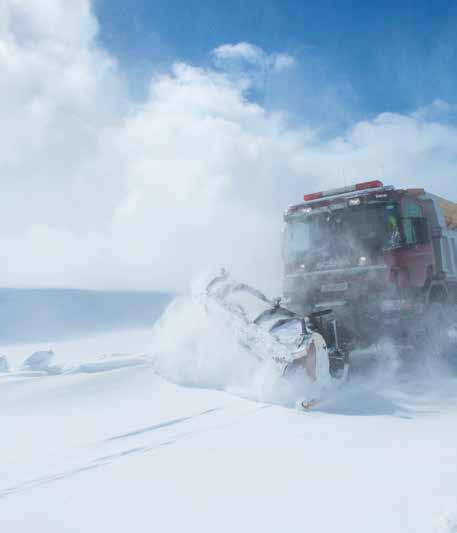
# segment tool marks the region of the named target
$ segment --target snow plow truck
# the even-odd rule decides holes
[[[283,298],[271,301],[261,292],[243,283],[234,282],[224,269],[206,288],[205,297],[216,304],[233,318],[232,327],[240,345],[250,354],[276,361],[284,378],[300,378],[311,387],[300,405],[306,409],[311,408],[328,394],[329,389],[347,380],[351,366],[351,352],[375,345],[386,338],[393,342],[401,355],[411,355],[420,363],[422,354],[450,358],[454,364],[457,359],[457,204],[419,188],[397,189],[376,180],[369,180],[347,187],[303,195],[303,202],[288,207],[284,215],[283,258],[284,267]]]
[[[289,207],[284,214],[285,224],[283,248],[284,270],[284,305],[301,314],[307,314],[330,308],[338,320],[340,343],[349,351],[371,345],[388,335],[397,345],[414,346],[434,336],[443,339],[451,325],[456,323],[454,316],[457,302],[457,204],[419,188],[398,189],[375,179],[347,187],[304,195],[303,202]]]

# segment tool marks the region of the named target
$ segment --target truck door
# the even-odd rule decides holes
[[[422,288],[430,274],[430,269],[434,267],[434,255],[429,222],[425,216],[423,208],[417,201],[407,198],[402,201],[402,229],[405,246],[401,255],[401,268],[407,275],[403,276],[403,282],[406,287],[415,288]]]

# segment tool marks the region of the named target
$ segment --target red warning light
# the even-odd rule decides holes
[[[323,197],[323,192],[317,192],[319,193],[315,193],[304,195],[304,200],[306,201],[310,201],[319,199]]]
[[[374,188],[380,188],[384,187],[384,185],[381,181],[377,180],[372,180],[374,181],[371,181],[360,183],[356,185],[356,189],[357,191],[369,189]]]

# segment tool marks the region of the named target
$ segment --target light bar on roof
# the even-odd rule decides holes
[[[317,192],[319,193],[315,193],[304,195],[304,200],[306,201],[310,201],[319,199],[323,197],[325,193],[321,192]]]
[[[377,180],[370,181],[364,182],[350,186],[309,194],[304,195],[304,200],[307,201],[317,200],[321,198],[332,196],[336,196],[347,193],[368,190],[366,189],[381,188],[385,186],[381,181]]]
[[[375,188],[382,188],[384,185],[381,181],[377,180],[373,180],[366,182],[360,183],[355,186],[357,191]]]

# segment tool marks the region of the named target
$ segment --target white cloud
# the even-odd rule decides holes
[[[246,42],[241,42],[236,44],[227,44],[221,45],[213,50],[213,55],[218,59],[240,59],[252,63],[260,63],[266,55],[261,48]]]
[[[181,289],[187,286],[191,277],[206,267],[228,266],[238,275],[263,286],[278,289],[280,282],[280,234],[282,211],[287,204],[301,199],[303,193],[374,175],[397,185],[416,185],[456,196],[457,129],[441,117],[447,112],[444,103],[439,105],[440,118],[424,109],[410,115],[385,114],[357,124],[336,139],[322,140],[316,130],[289,127],[284,117],[248,100],[243,81],[225,74],[223,70],[203,69],[177,62],[167,74],[152,79],[148,97],[140,104],[132,104],[124,94],[115,60],[95,43],[97,25],[87,0],[69,4],[63,0],[30,1],[4,0],[0,5],[0,171],[1,250],[0,277],[4,285],[164,288]],[[288,56],[268,55],[257,47],[244,43],[219,47],[216,58],[237,57],[252,63],[267,61],[278,72],[288,66]]]
[[[276,72],[280,72],[284,70],[292,67],[295,65],[295,61],[293,57],[288,54],[282,53],[272,55],[272,62],[273,68]]]
[[[263,70],[270,70],[276,72],[280,72],[286,69],[293,67],[295,63],[293,57],[285,53],[280,53],[268,54],[259,47],[247,42],[242,42],[234,44],[225,44],[213,49],[212,54],[217,65],[225,66],[227,62],[235,61],[238,62],[244,62],[255,66]]]

